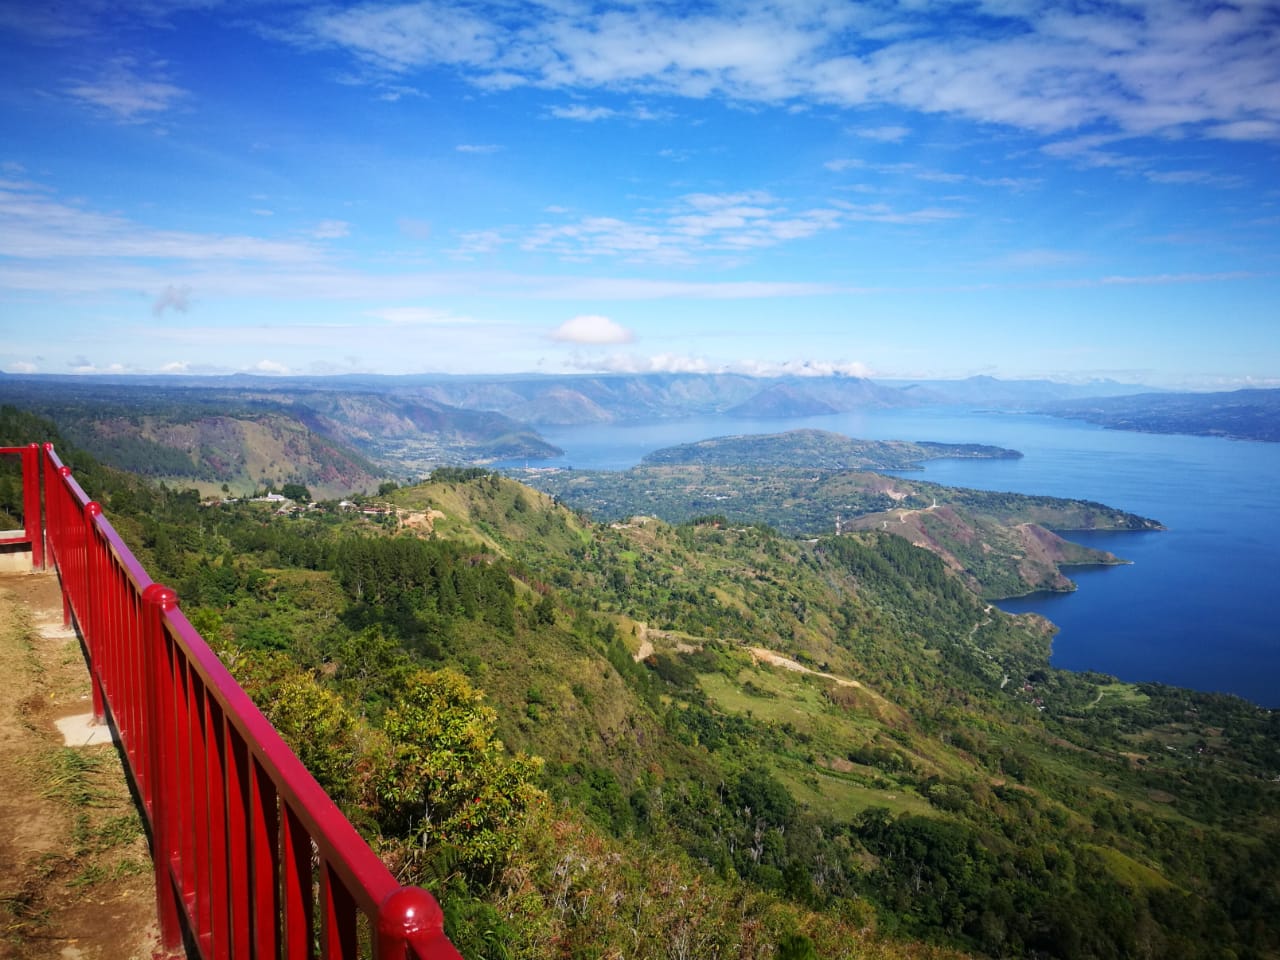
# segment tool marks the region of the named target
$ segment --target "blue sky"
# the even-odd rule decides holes
[[[844,372],[884,377],[1100,377],[1198,389],[1280,384],[1280,3],[1256,2],[974,0],[759,3],[368,3],[344,5],[196,0],[0,3],[0,369],[10,372],[472,373],[697,370]]]

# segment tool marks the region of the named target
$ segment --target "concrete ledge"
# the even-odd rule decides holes
[[[107,722],[99,723],[95,722],[92,713],[61,718],[54,723],[63,736],[65,745],[72,747],[80,747],[115,742],[115,737],[111,727]]]

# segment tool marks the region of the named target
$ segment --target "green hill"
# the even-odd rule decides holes
[[[1160,530],[1160,523],[1090,501],[951,488],[933,483],[844,468],[840,464],[854,458],[899,463],[918,459],[917,445],[860,441],[796,448],[812,437],[785,435],[786,443],[775,444],[776,437],[758,438],[764,457],[799,462],[800,466],[737,466],[742,449],[720,447],[715,441],[673,449],[673,459],[709,460],[711,464],[644,465],[620,472],[561,470],[510,471],[529,483],[602,520],[620,520],[637,515],[652,515],[677,524],[715,515],[734,522],[768,525],[790,535],[811,537],[862,529],[879,529],[933,551],[980,594],[991,599],[1019,595],[1036,590],[1074,590],[1061,567],[1074,564],[1111,564],[1123,562],[1111,553],[1073,544],[1052,530]],[[984,455],[990,448],[961,447],[971,455]]]
[[[178,589],[184,608],[331,792],[406,880],[429,882],[445,902],[449,930],[468,957],[726,956],[917,957],[957,955],[1067,957],[1275,956],[1280,941],[1273,919],[1280,911],[1280,719],[1241,700],[1052,669],[1044,621],[990,608],[936,555],[877,529],[805,541],[713,518],[679,526],[652,519],[596,524],[524,485],[478,470],[448,469],[428,483],[387,492],[383,514],[325,511],[285,518],[247,502],[208,508],[177,492],[106,484],[99,496],[149,568]]]

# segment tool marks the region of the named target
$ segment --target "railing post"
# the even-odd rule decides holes
[[[94,723],[102,723],[105,717],[102,684],[102,671],[111,666],[100,661],[102,613],[95,606],[100,591],[94,588],[95,578],[102,573],[97,569],[96,520],[102,513],[102,506],[97,501],[89,501],[83,510],[85,532],[83,573],[84,577],[84,621],[79,624],[81,637],[88,652],[91,683]]]
[[[392,892],[381,904],[377,919],[377,960],[461,960],[460,956],[445,935],[443,928],[444,917],[438,902],[425,890],[415,887],[400,887]]]
[[[178,600],[175,591],[153,582],[142,591],[143,611],[144,650],[151,665],[147,709],[149,730],[146,739],[150,754],[150,796],[143,798],[150,813],[157,905],[162,946],[167,950],[176,950],[183,944],[177,898],[172,873],[177,838],[171,829],[172,815],[167,803],[175,796],[172,715],[173,671],[163,619],[165,612],[177,608]]]
[[[21,454],[22,465],[24,508],[24,535],[31,545],[33,570],[44,570],[43,529],[41,510],[41,500],[39,460],[39,444],[31,443]]]
[[[68,523],[67,512],[64,508],[65,484],[71,473],[70,467],[63,465],[58,468],[57,475],[64,486],[60,487],[56,500],[60,503],[57,512],[61,539],[60,543],[61,555],[56,558],[63,580],[62,595],[63,599],[64,627],[70,627],[72,622],[72,612],[68,579],[74,580],[77,575],[75,558],[66,556],[69,534],[65,528]],[[73,582],[72,589],[76,588]]]

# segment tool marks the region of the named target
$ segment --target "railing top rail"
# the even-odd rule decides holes
[[[44,449],[50,466],[55,473],[61,474],[64,469],[68,472],[60,478],[65,486],[82,509],[90,503],[90,498],[70,472],[70,468],[66,467],[53,449],[51,444],[45,444]],[[46,480],[46,484],[53,482],[51,477]]]
[[[151,577],[123,540],[99,507],[93,519],[94,527],[139,594],[154,582]],[[96,501],[91,501],[74,476],[70,473],[62,474],[63,464],[51,447],[46,445],[45,451],[51,465],[74,500],[83,511]]]

